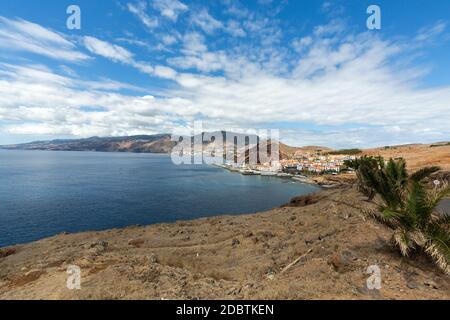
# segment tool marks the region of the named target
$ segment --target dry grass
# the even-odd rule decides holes
[[[323,191],[319,201],[302,207],[279,208],[260,214],[233,216],[223,216],[184,222],[68,235],[61,235],[19,247],[16,253],[0,259],[0,299],[239,299],[380,299],[450,299],[450,280],[430,261],[419,256],[405,260],[389,244],[390,232],[364,219],[360,208],[371,205],[352,187]],[[383,277],[383,287],[375,297],[365,287],[367,266],[380,265]],[[68,291],[65,284],[67,276],[66,269],[69,264],[79,265],[82,272],[82,290]],[[108,241],[108,250],[92,252],[86,244]],[[283,273],[282,270],[307,252],[311,252]],[[129,239],[144,239],[140,247],[133,246]],[[338,268],[329,265],[330,257]],[[65,260],[62,265],[50,263]],[[412,282],[415,288],[408,287]]]
[[[363,154],[371,156],[375,156],[380,155],[386,159],[403,157],[406,160],[409,170],[415,171],[416,170],[426,166],[439,166],[444,170],[450,170],[450,145],[444,144],[438,146],[434,146],[427,144],[417,144],[413,145],[397,146],[386,148],[381,148],[364,150]]]

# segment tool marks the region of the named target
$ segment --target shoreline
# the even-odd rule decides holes
[[[297,195],[293,195],[291,199],[300,196],[304,196],[339,187],[339,184],[329,186],[321,184],[311,179],[305,180],[306,179],[296,180],[296,176],[291,174],[287,175],[283,174],[282,176],[278,175],[269,175],[268,178],[277,178],[294,182],[301,184],[305,184],[319,187],[318,190],[308,192],[308,193]],[[59,235],[68,233],[69,232],[63,229],[55,233],[46,235],[33,239],[10,244],[4,246],[0,246],[0,249],[23,245]],[[235,214],[231,214],[226,212],[217,214],[211,217],[218,217],[231,215],[234,216],[253,214],[257,213],[259,211],[249,210],[251,211]],[[163,223],[172,223],[194,221],[203,217],[194,217],[194,218],[183,220],[175,220],[171,222],[157,222],[143,225],[149,226],[152,225],[157,225]],[[69,233],[97,232],[100,232],[108,230],[108,228],[100,228],[96,229],[87,229],[79,230]],[[233,170],[224,165],[213,165],[210,166],[229,171],[230,172],[242,174],[239,170]],[[266,211],[273,210],[287,204],[290,200],[288,199],[285,203],[281,203],[267,209]],[[142,225],[140,224],[130,224],[116,227],[120,229],[129,227],[135,225]],[[85,151],[68,151],[71,152],[87,152]],[[42,150],[46,152],[50,152],[52,151]],[[155,154],[159,156],[163,154]]]
[[[271,174],[265,175],[261,173],[261,171],[254,170],[236,169],[226,165],[222,164],[212,164],[212,166],[229,171],[233,173],[237,173],[243,175],[249,175],[270,177],[277,178],[286,179],[290,179],[291,181],[296,182],[318,186],[322,189],[328,189],[335,188],[341,185],[348,183],[343,181],[339,182],[340,174],[336,175],[316,175],[312,176],[296,175],[287,173],[279,172]],[[327,177],[333,177],[334,182],[328,184],[318,181],[319,176],[325,181],[327,181]]]
[[[272,209],[285,203],[295,196],[316,191],[317,187],[290,183],[274,179],[263,179],[233,175],[213,167],[203,166],[176,166],[171,163],[170,155],[114,155],[78,152],[74,154],[58,152],[26,152],[29,156],[13,151],[9,156],[3,155],[1,163],[5,173],[10,172],[18,175],[20,179],[13,175],[5,175],[2,190],[4,208],[0,223],[4,223],[5,232],[0,235],[0,247],[38,240],[66,231],[75,232],[90,230],[103,230],[114,227],[124,227],[134,224],[149,224],[216,215],[249,213]],[[28,193],[33,194],[32,200],[26,202],[16,190],[22,190],[24,184],[28,187]],[[29,217],[30,223],[21,222],[18,216]],[[185,200],[180,202],[179,195]]]
[[[199,217],[188,219],[183,220],[183,219],[170,222],[159,222],[148,224],[133,224],[127,225],[120,227],[101,229],[92,229],[84,230],[73,232],[63,231],[31,241],[21,242],[9,245],[4,246],[0,246],[0,251],[7,249],[22,246],[33,243],[42,241],[50,238],[57,237],[61,235],[77,234],[88,233],[93,233],[106,232],[110,230],[118,230],[138,227],[148,227],[153,226],[173,224],[194,222],[198,220],[211,219],[225,217],[236,217],[250,215],[254,215],[260,213],[262,211],[253,211],[251,212],[247,212],[235,214],[227,213],[219,214],[211,216]],[[314,194],[320,193],[328,189],[324,188],[320,188],[319,190],[313,192],[307,193],[291,198],[290,200],[295,199],[293,198],[308,196]],[[266,210],[262,212],[266,212],[287,206],[290,202],[287,202]],[[0,258],[2,257],[1,252],[0,253]]]
[[[221,216],[143,226],[70,234],[62,234],[27,244],[10,247],[10,253],[0,258],[0,299],[218,299],[446,299],[450,299],[450,280],[429,260],[420,257],[404,260],[389,244],[390,232],[362,218],[359,210],[371,205],[354,189],[348,186],[319,192],[319,201],[299,206],[276,208],[263,212],[233,216]],[[383,277],[383,288],[374,292],[365,288],[367,266],[379,264]],[[66,288],[67,269],[71,264],[81,267],[82,289],[73,291]],[[304,257],[286,272],[281,272],[299,257]]]

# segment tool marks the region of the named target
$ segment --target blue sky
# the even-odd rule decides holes
[[[202,119],[205,130],[276,128],[281,130],[281,140],[292,145],[325,145],[333,147],[362,147],[449,140],[450,100],[450,2],[445,0],[427,1],[356,1],[272,0],[236,1],[232,0],[200,1],[167,0],[63,1],[2,0],[0,4],[0,144],[57,138],[165,133],[190,130],[194,120]],[[66,9],[71,3],[81,7],[81,30],[68,30]],[[371,3],[381,7],[381,30],[368,30],[366,9]]]

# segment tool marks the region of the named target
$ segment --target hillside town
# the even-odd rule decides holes
[[[256,164],[236,163],[230,161],[226,161],[225,164],[219,166],[235,172],[238,172],[245,175],[252,175],[273,176],[297,178],[301,180],[311,175],[316,175],[329,174],[336,175],[342,172],[348,172],[353,170],[345,166],[345,160],[354,160],[358,157],[354,155],[334,154],[326,154],[302,152],[296,152],[293,157],[289,159],[285,159],[275,162],[269,162]]]
[[[344,170],[349,170],[345,167],[344,162],[348,160],[355,160],[357,157],[353,155],[339,155],[306,153],[296,152],[293,159],[280,161],[284,172],[290,173],[294,173],[296,172],[301,173],[322,174],[326,173],[333,174],[337,174]]]

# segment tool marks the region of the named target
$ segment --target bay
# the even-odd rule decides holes
[[[177,166],[172,163],[169,155],[122,153],[32,151],[18,151],[0,150],[0,247],[37,240],[63,232],[74,232],[100,230],[123,227],[136,224],[143,225],[227,214],[232,215],[264,211],[284,204],[292,197],[317,191],[318,187],[275,177],[245,176],[218,168],[204,165],[191,165]]]

